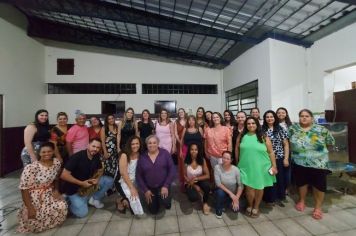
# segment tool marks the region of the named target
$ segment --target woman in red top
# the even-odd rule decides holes
[[[94,116],[90,118],[90,121],[91,127],[88,128],[89,135],[89,139],[98,138],[100,139],[100,132],[103,125],[99,117]]]

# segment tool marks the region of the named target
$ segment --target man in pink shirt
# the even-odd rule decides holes
[[[66,137],[66,145],[69,155],[70,156],[79,151],[86,149],[89,143],[89,134],[88,129],[85,125],[86,119],[86,115],[82,113],[77,115],[76,120],[76,124],[71,127],[68,131]]]

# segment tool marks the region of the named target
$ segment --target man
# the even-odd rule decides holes
[[[88,129],[85,125],[86,119],[86,115],[82,113],[76,116],[76,124],[71,127],[68,131],[66,137],[66,145],[69,155],[70,156],[78,152],[79,151],[86,149],[87,146],[89,141],[89,134]]]
[[[65,181],[64,191],[69,201],[69,209],[75,216],[80,218],[85,217],[88,213],[88,203],[97,208],[101,208],[105,206],[99,201],[105,196],[105,192],[113,186],[113,181],[109,179],[99,176],[95,177],[102,167],[99,152],[101,148],[101,139],[95,138],[90,140],[87,149],[78,152],[71,156],[65,166],[60,178]],[[93,185],[99,185],[99,190],[90,197],[90,195],[81,195],[77,192],[82,188],[88,188]]]

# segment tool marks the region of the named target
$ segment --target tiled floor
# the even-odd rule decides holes
[[[284,235],[326,235],[330,236],[337,235],[356,235],[356,197],[333,192],[327,193],[327,198],[325,204],[325,212],[323,220],[317,221],[310,216],[312,209],[310,204],[304,213],[296,212],[293,200],[289,198],[285,208],[277,207],[269,211],[266,207],[261,209],[262,213],[258,219],[251,219],[240,214],[237,216],[229,211],[223,214],[223,219],[217,219],[213,213],[207,216],[202,214],[198,204],[192,204],[188,202],[186,196],[173,189],[174,198],[171,210],[165,211],[156,216],[147,215],[141,218],[132,217],[129,212],[124,215],[116,213],[114,204],[115,196],[105,199],[105,209],[90,208],[90,215],[83,219],[68,218],[62,226],[37,235],[57,235],[62,236],[81,235],[86,236],[113,235],[117,236],[122,235],[187,235],[191,236],[210,235],[214,236],[235,235],[241,236],[256,235],[269,235],[273,236]],[[15,208],[19,207],[21,203],[20,193],[17,188],[19,173],[0,180],[0,208],[4,210],[5,218],[0,231],[0,235],[14,235],[17,222]]]

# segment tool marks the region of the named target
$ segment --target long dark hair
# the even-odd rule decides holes
[[[113,114],[107,114],[105,118],[105,125],[104,123],[105,131],[105,135],[108,133],[109,129],[109,125],[108,120],[111,115],[114,119],[115,121],[115,115]],[[114,130],[117,131],[118,131],[118,125],[117,127],[116,123],[114,123]]]
[[[209,127],[211,128],[212,126],[212,122],[213,124],[212,120],[212,116],[213,112],[209,110],[204,113],[205,121],[205,122],[208,126]],[[211,114],[211,120],[207,120],[206,118],[206,114],[209,113]]]
[[[100,127],[104,127],[103,126],[102,122],[99,116],[95,116],[91,117],[92,119],[93,117],[96,118],[98,120],[99,124]],[[92,127],[92,123],[90,118],[90,122],[90,123]]]
[[[257,127],[256,131],[256,135],[259,142],[262,143],[264,142],[264,138],[265,136],[262,131],[261,126],[259,122],[255,117],[249,116],[246,120],[244,124],[244,129],[242,133],[241,134],[240,143],[245,135],[249,132],[247,128],[247,122],[250,120],[254,120],[254,123],[255,121]]]
[[[124,152],[127,156],[127,161],[130,162],[130,157],[132,153],[131,144],[133,140],[137,139],[139,143],[139,148],[138,153],[140,154],[142,151],[142,143],[140,137],[136,136],[131,136],[128,140],[124,148],[124,150],[120,151],[118,155],[119,157],[119,159]]]
[[[47,118],[47,121],[44,123],[40,123],[38,119],[38,115],[42,113],[47,113],[47,117],[48,116],[48,111],[44,109],[42,109],[38,110],[35,114],[35,117],[34,122],[33,122],[37,129],[40,127],[38,126],[48,126],[49,128],[49,119]]]
[[[223,114],[224,114],[224,123],[226,126],[227,122],[225,119],[225,115],[226,111],[228,114],[229,112],[230,118],[229,124],[232,126],[234,126],[236,124],[236,120],[234,115],[233,115],[232,111],[228,110],[225,110]]]
[[[196,161],[198,165],[203,165],[204,163],[204,159],[202,150],[200,145],[196,143],[191,143],[188,148],[188,150],[185,160],[185,164],[190,165],[192,162],[192,158],[190,152],[191,147],[194,145],[196,145],[198,150],[198,152],[197,156]]]
[[[287,128],[288,127],[292,125],[292,123],[290,119],[289,114],[286,108],[282,107],[279,107],[276,111],[277,114],[279,110],[283,110],[286,112],[285,123],[287,124]]]
[[[197,114],[199,110],[202,110],[203,115],[202,118],[205,125],[206,120],[205,117],[205,109],[202,107],[198,107],[196,111],[196,115],[194,116],[196,116],[196,120],[198,120],[198,118]]]
[[[275,120],[273,124],[273,135],[276,136],[277,136],[279,132],[283,129],[279,124],[279,120],[276,113],[272,110],[269,110],[265,112],[263,116],[263,121],[262,130],[265,134],[267,132],[269,128],[267,123],[266,118],[267,114],[270,113],[272,114]]]
[[[144,122],[143,117],[143,113],[146,113],[144,112],[148,113],[148,124],[150,124],[150,126],[152,129],[153,131],[154,127],[154,124],[151,119],[151,115],[148,109],[144,109],[141,114],[141,120],[142,121],[138,122],[138,127],[139,131],[141,131],[143,122]]]

